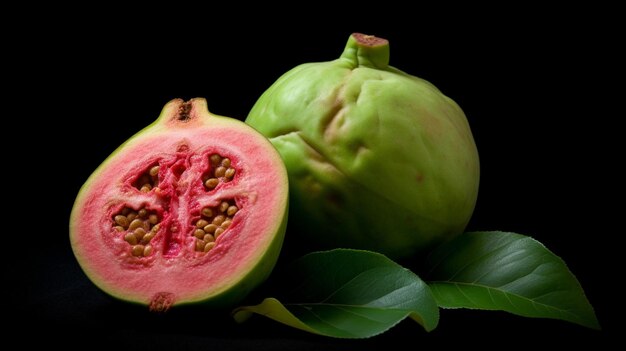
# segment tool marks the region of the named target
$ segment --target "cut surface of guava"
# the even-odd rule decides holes
[[[165,310],[173,305],[203,301],[219,306],[232,303],[240,299],[268,276],[276,261],[282,243],[287,219],[288,183],[285,168],[276,150],[262,135],[240,121],[210,114],[203,99],[194,99],[188,102],[173,100],[165,106],[159,119],[123,144],[93,173],[81,189],[75,202],[70,221],[70,239],[76,258],[87,275],[98,287],[117,298],[150,306],[154,310]]]

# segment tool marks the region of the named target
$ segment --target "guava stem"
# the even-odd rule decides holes
[[[362,66],[380,69],[386,69],[388,66],[390,53],[388,40],[371,35],[368,35],[360,33],[353,33],[349,38],[341,57],[343,59],[349,60],[355,67]]]

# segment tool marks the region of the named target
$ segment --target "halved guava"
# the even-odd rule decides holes
[[[174,305],[204,301],[220,308],[237,302],[268,276],[276,261],[282,244],[287,220],[288,190],[287,173],[279,155],[270,142],[252,128],[237,120],[209,114],[204,98],[188,101],[174,100],[168,103],[157,120],[123,144],[91,175],[78,194],[70,217],[70,239],[75,256],[85,273],[99,288],[119,299],[147,305],[153,310],[162,311]]]

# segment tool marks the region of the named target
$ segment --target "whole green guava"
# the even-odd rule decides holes
[[[394,258],[404,258],[421,253],[439,243],[463,232],[472,214],[478,193],[479,177],[479,157],[467,119],[457,104],[428,82],[389,66],[389,45],[387,40],[358,33],[351,35],[340,58],[327,62],[303,64],[284,74],[260,97],[248,115],[246,122],[268,137],[280,153],[287,167],[290,185],[290,215],[289,236],[299,236],[310,248],[347,247],[375,250]]]

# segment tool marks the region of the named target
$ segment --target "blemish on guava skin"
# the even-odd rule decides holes
[[[424,179],[424,175],[420,172],[418,172],[415,177],[415,178],[417,182],[418,183],[422,183]]]
[[[340,207],[344,205],[344,200],[340,193],[333,191],[327,195],[327,199],[329,204],[336,207]]]

